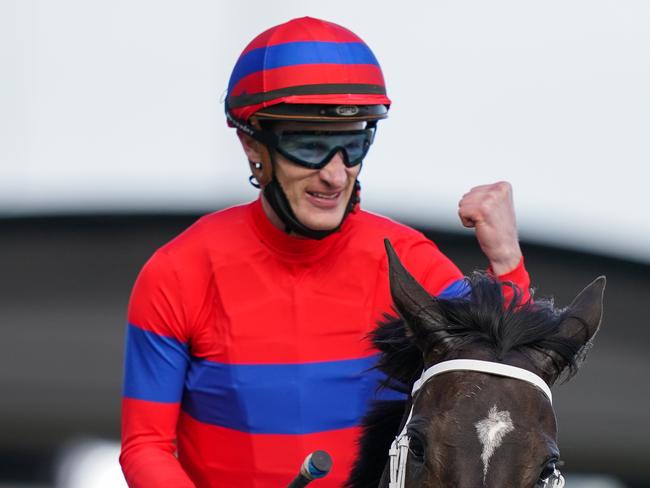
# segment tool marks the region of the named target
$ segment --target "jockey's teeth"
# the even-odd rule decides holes
[[[338,193],[329,195],[315,192],[307,192],[314,196],[318,198],[329,199],[335,199],[338,195]]]

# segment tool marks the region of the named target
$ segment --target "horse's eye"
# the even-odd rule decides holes
[[[539,475],[538,486],[545,486],[550,477],[552,476],[556,469],[556,465],[557,459],[553,459],[549,460]]]
[[[423,443],[419,436],[415,435],[410,435],[409,448],[409,453],[413,456],[414,460],[420,461],[424,460],[425,451]]]

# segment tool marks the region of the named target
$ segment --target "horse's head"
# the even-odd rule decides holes
[[[409,442],[404,485],[414,487],[544,487],[554,471],[559,457],[556,422],[548,389],[539,379],[550,386],[562,377],[568,378],[574,374],[582,361],[601,322],[604,277],[599,278],[584,289],[567,309],[557,310],[549,300],[523,304],[515,289],[515,298],[505,304],[502,284],[485,274],[476,274],[469,279],[467,296],[449,300],[435,299],[409,274],[387,241],[391,292],[395,306],[405,324],[401,329],[404,341],[400,344],[396,337],[398,324],[386,324],[375,333],[375,342],[384,351],[380,367],[395,379],[411,384],[421,370],[446,361],[468,359],[513,366],[514,375],[501,375],[475,370],[450,371],[429,378],[414,395],[412,412],[405,428]],[[399,370],[398,358],[411,354],[411,359]]]

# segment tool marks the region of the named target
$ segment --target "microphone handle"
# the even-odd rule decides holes
[[[293,481],[289,484],[287,488],[303,488],[307,486],[312,480],[312,479],[306,477],[301,473],[299,473]]]
[[[288,488],[304,488],[312,481],[323,477],[327,475],[331,469],[332,465],[332,460],[329,454],[324,451],[319,450],[312,453],[306,457],[302,465],[299,473],[288,486]]]

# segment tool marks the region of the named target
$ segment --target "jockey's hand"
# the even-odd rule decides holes
[[[500,275],[510,272],[518,265],[522,256],[519,245],[511,184],[502,180],[496,183],[474,187],[460,199],[458,211],[462,224],[466,227],[475,229],[477,239],[482,250],[488,259],[494,273]]]

